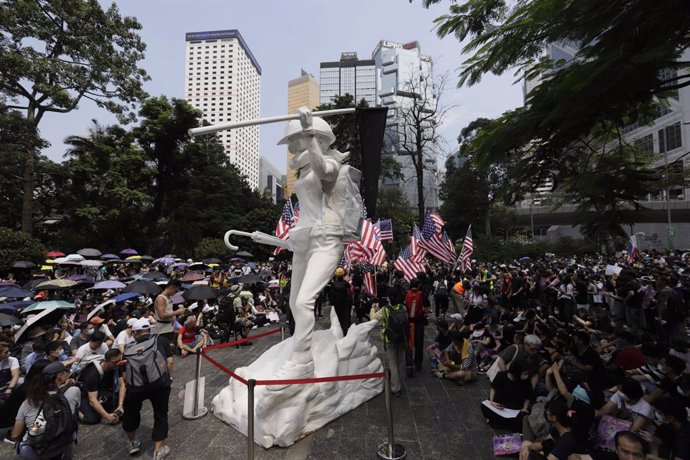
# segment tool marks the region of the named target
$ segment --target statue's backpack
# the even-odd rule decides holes
[[[337,182],[344,182],[345,200],[342,210],[344,233],[343,242],[347,243],[361,240],[361,229],[363,217],[363,204],[359,189],[359,185],[361,178],[361,171],[348,165],[343,165],[339,170]]]

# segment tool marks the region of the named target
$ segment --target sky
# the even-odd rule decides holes
[[[460,42],[454,37],[438,38],[434,26],[434,19],[448,12],[449,0],[425,10],[419,0],[329,0],[118,0],[117,4],[123,16],[135,16],[143,27],[140,33],[148,48],[141,64],[152,78],[144,87],[151,96],[183,97],[184,77],[185,32],[238,29],[262,68],[261,93],[261,116],[275,116],[287,113],[287,81],[299,76],[302,68],[319,79],[319,62],[339,60],[341,52],[357,51],[359,59],[368,59],[380,39],[404,43],[417,40],[423,53],[432,57],[436,76],[448,72],[448,84],[441,103],[451,108],[440,131],[449,154],[454,151],[460,130],[477,117],[495,117],[522,104],[522,90],[512,73],[499,76],[487,76],[476,86],[457,88],[458,70],[466,56],[462,55]],[[86,135],[94,119],[103,125],[117,122],[107,111],[88,101],[70,114],[47,114],[40,125],[41,135],[52,144],[45,152],[54,161],[62,161],[65,150],[64,139],[71,135]],[[284,123],[261,126],[260,153],[283,172],[286,168],[286,147],[275,145],[282,135]],[[112,2],[100,1],[107,6]]]

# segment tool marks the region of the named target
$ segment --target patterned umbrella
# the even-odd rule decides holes
[[[77,284],[75,281],[63,279],[55,279],[51,280],[45,281],[35,286],[33,290],[49,290],[69,288],[74,286]]]
[[[179,281],[186,282],[192,282],[201,280],[205,279],[205,276],[201,274],[195,273],[188,273]]]

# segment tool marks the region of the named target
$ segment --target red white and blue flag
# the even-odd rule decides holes
[[[398,256],[393,265],[395,269],[400,270],[404,275],[405,279],[409,281],[415,278],[418,272],[424,272],[424,267],[419,263],[414,261],[411,254],[410,245],[401,250]]]
[[[392,219],[384,219],[378,221],[376,225],[379,230],[379,236],[381,241],[386,241],[393,240]]]
[[[418,244],[429,253],[443,262],[451,262],[455,260],[454,254],[450,251],[447,243],[443,241],[443,233],[442,228],[445,223],[438,215],[431,213],[427,213],[424,218],[424,222],[421,230],[422,238]]]
[[[284,240],[288,238],[289,230],[297,224],[299,217],[299,202],[295,204],[294,209],[290,199],[288,199],[284,205],[282,214],[276,226],[275,235],[279,238]],[[276,255],[284,251],[282,248],[276,248],[272,254]]]
[[[473,253],[473,242],[471,228],[471,224],[468,228],[466,235],[463,242],[463,246],[458,260],[459,262],[459,266],[463,272],[471,270],[471,257]]]
[[[414,224],[412,231],[412,235],[410,245],[411,256],[414,261],[419,263],[423,262],[425,255],[426,257],[427,251],[421,247],[421,242],[422,238],[422,234],[417,225],[418,224]]]
[[[361,265],[363,276],[363,286],[365,291],[369,292],[372,296],[376,296],[377,294],[375,279],[374,275],[375,271],[375,267],[371,264],[367,262],[363,262]]]

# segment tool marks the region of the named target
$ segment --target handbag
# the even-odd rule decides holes
[[[602,416],[597,429],[597,447],[610,451],[615,451],[615,442],[614,437],[617,432],[629,430],[633,423],[630,421],[617,418],[607,414]]]
[[[505,435],[494,435],[493,440],[493,452],[494,456],[499,456],[512,455],[520,452],[522,439],[522,435],[518,433]]]
[[[490,381],[492,383],[496,376],[501,370],[498,365],[498,357],[488,370],[486,374]],[[517,356],[519,349],[519,345],[512,345],[515,346],[515,352],[510,362],[506,364],[506,368],[509,368]]]

